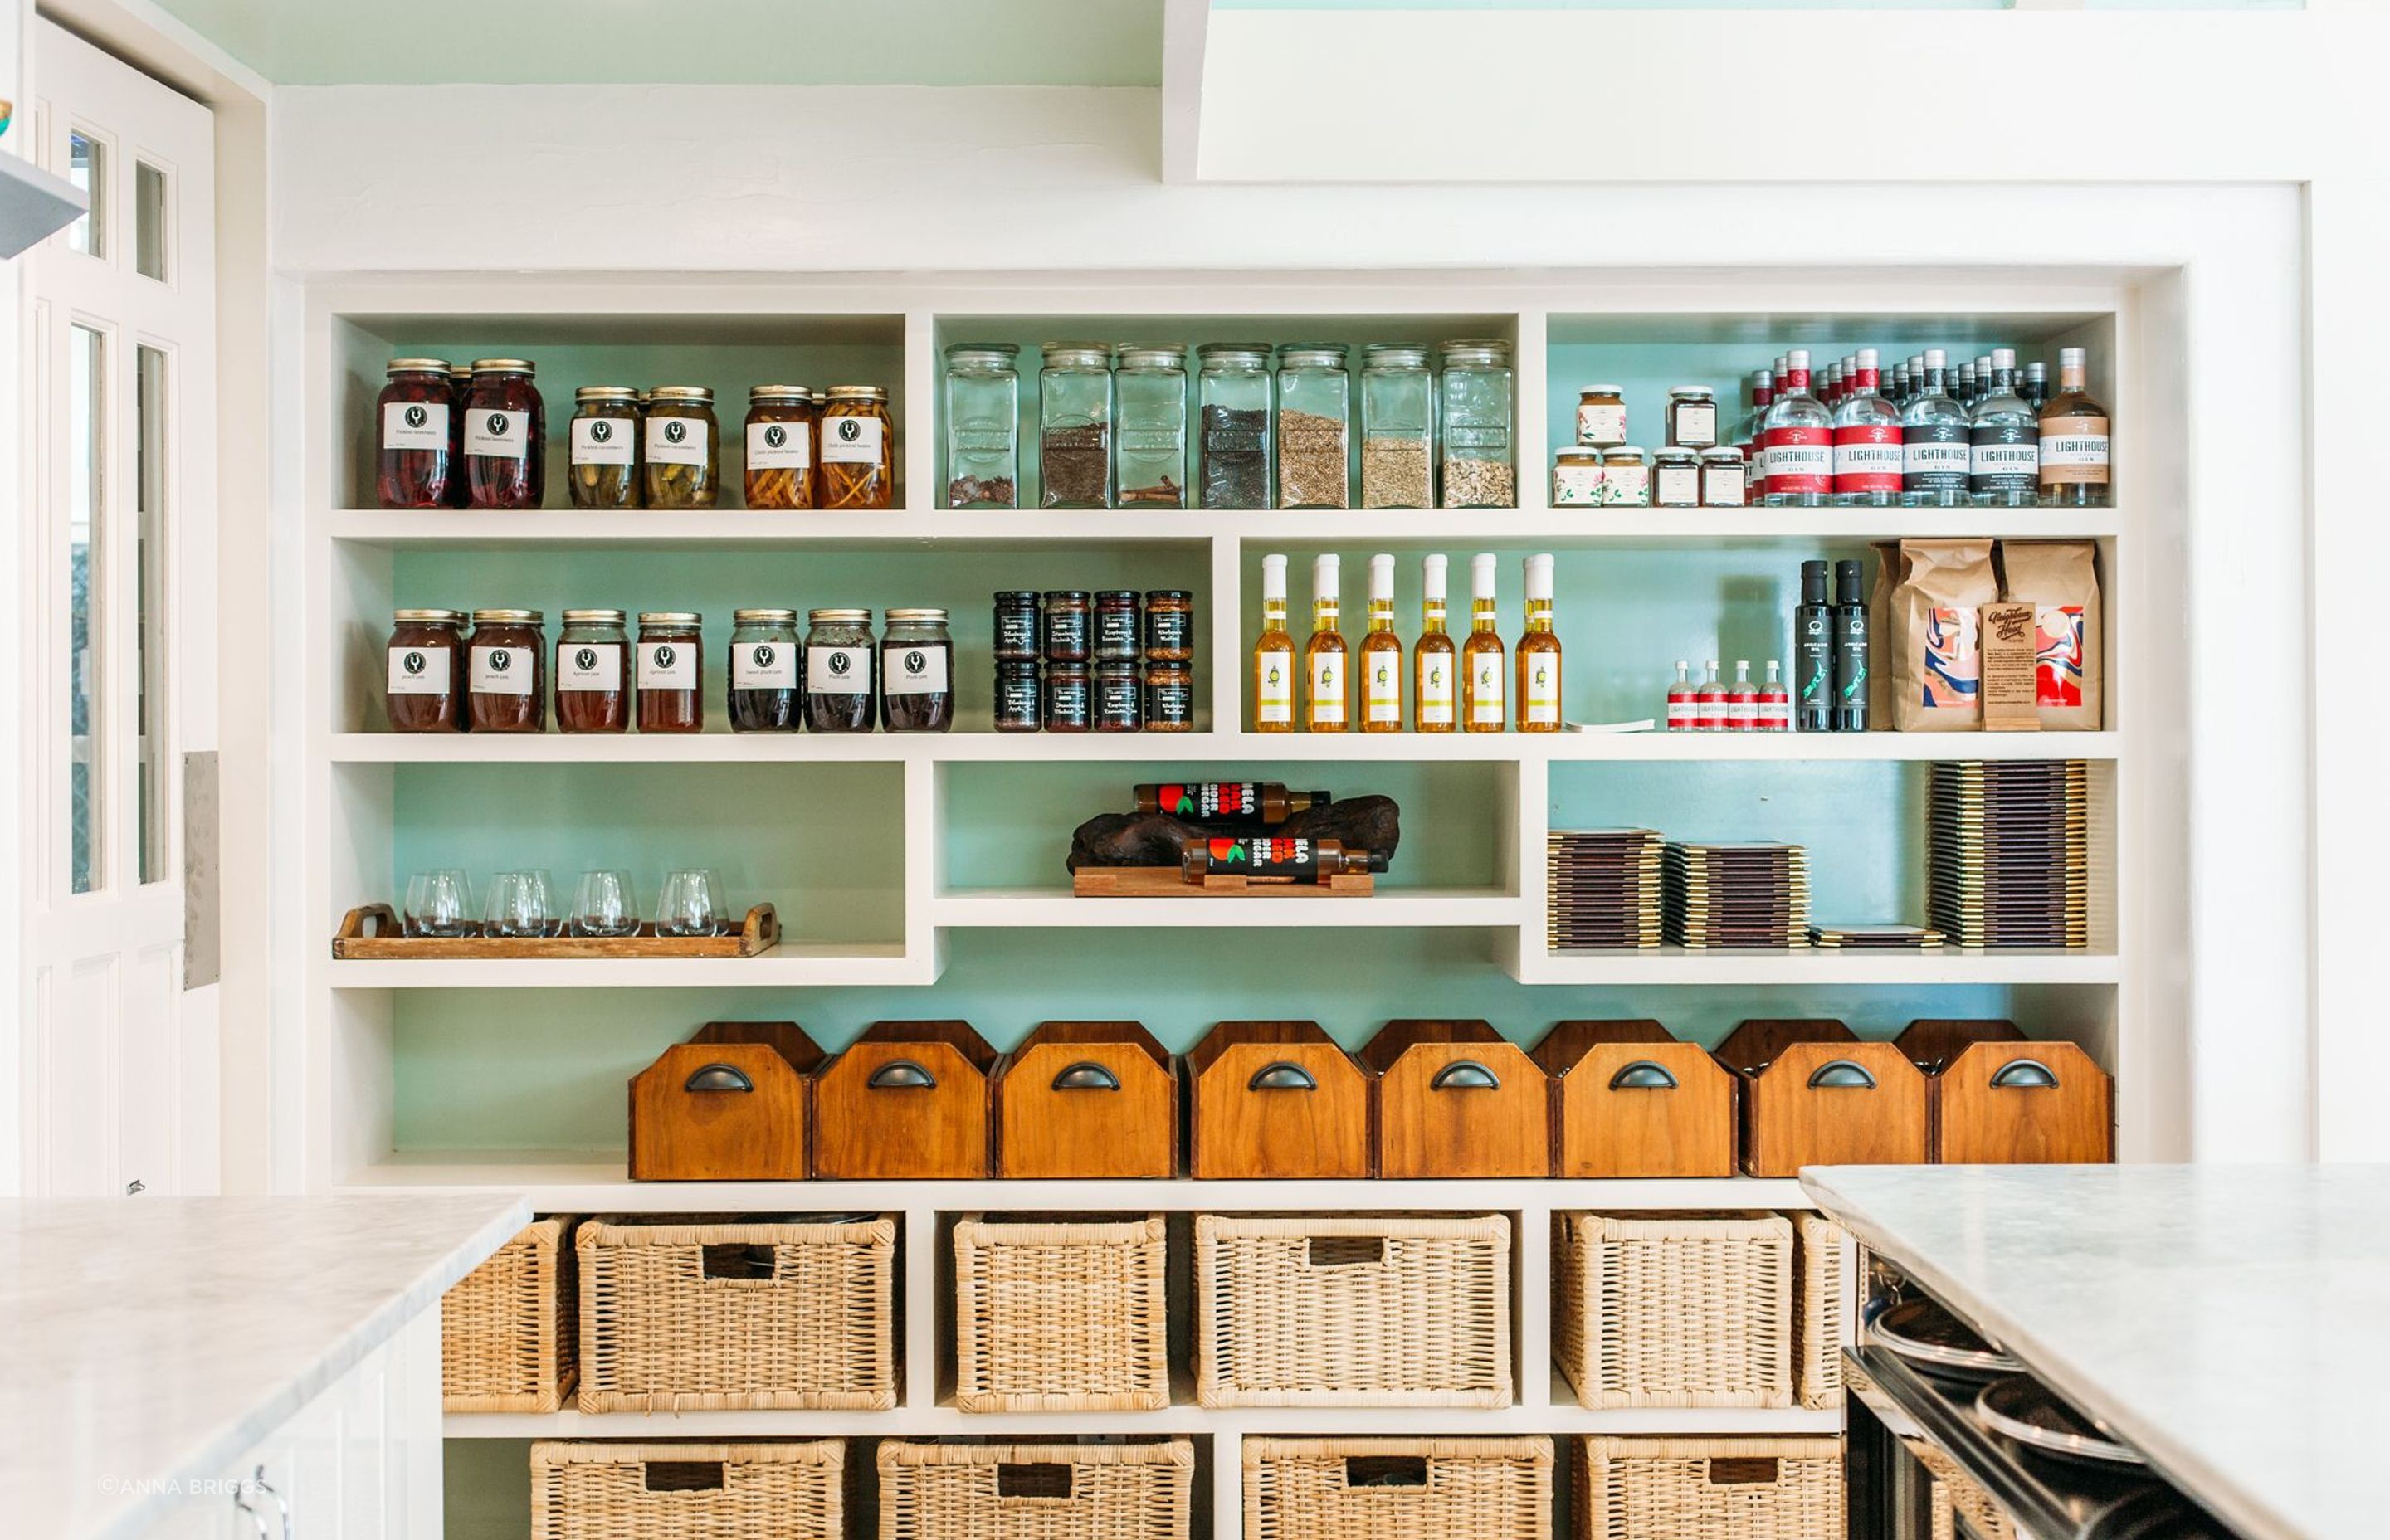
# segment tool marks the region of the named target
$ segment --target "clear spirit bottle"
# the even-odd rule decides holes
[[[1852,507],[1892,507],[1899,503],[1903,488],[1903,435],[1900,413],[1878,392],[1878,354],[1871,349],[1858,352],[1848,379],[1848,394],[1833,416],[1834,500],[1839,505]]]
[[[1979,387],[1987,391],[1974,408],[1971,419],[1971,494],[1977,507],[2014,507],[2034,506],[2037,498],[2039,471],[2038,424],[2036,415],[2015,393],[2015,362],[2013,351],[2003,349],[1994,352],[1988,385],[1979,373]]]
[[[1736,661],[1736,679],[1727,693],[1727,727],[1732,731],[1755,731],[1758,726],[1758,698],[1756,689],[1749,676],[1749,661]]]
[[[1719,674],[1720,662],[1710,659],[1706,663],[1706,678],[1696,693],[1696,727],[1702,731],[1721,731],[1727,728],[1728,712],[1728,693]]]
[[[1786,367],[1780,379],[1781,392],[1772,403],[1763,422],[1763,443],[1767,461],[1766,506],[1816,507],[1831,504],[1832,482],[1832,416],[1810,391],[1809,356],[1805,350],[1791,350],[1786,356]]]
[[[1774,399],[1774,373],[1764,368],[1755,374],[1752,389],[1753,408],[1750,416],[1738,425],[1730,445],[1742,453],[1745,463],[1745,481],[1746,502],[1754,506],[1763,505],[1765,493],[1765,459],[1762,442],[1764,418]]]
[[[1688,661],[1679,660],[1676,663],[1676,678],[1666,693],[1666,728],[1672,731],[1690,731],[1697,726],[1697,705],[1695,690],[1689,677],[1690,664]]]
[[[1971,419],[1967,410],[1946,392],[1946,353],[1937,348],[1924,353],[1921,389],[1902,414],[1903,468],[1903,505],[1912,507],[1963,507],[1969,502],[1972,456]]]

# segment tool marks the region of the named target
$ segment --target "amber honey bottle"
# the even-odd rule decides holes
[[[1496,558],[1488,552],[1472,557],[1472,630],[1461,648],[1461,688],[1463,728],[1470,732],[1501,732],[1507,728],[1505,648],[1499,637],[1496,594]]]
[[[1403,726],[1403,648],[1394,630],[1393,594],[1394,558],[1381,553],[1370,558],[1368,631],[1360,643],[1360,667],[1363,705],[1362,731],[1372,733],[1399,732]]]
[[[1294,648],[1287,627],[1286,556],[1274,554],[1263,558],[1263,625],[1253,649],[1253,730],[1260,733],[1285,733],[1293,731]]]
[[[1561,729],[1561,646],[1552,624],[1554,557],[1540,553],[1525,559],[1525,629],[1515,649],[1517,682],[1517,727],[1521,732],[1556,733]]]
[[[1423,629],[1413,649],[1414,728],[1422,733],[1448,733],[1455,730],[1458,658],[1456,646],[1446,630],[1447,590],[1447,558],[1439,553],[1423,558]]]
[[[1305,726],[1308,731],[1342,733],[1347,729],[1349,687],[1347,646],[1339,629],[1339,558],[1331,554],[1315,558],[1315,627],[1305,646],[1305,674],[1307,682]]]

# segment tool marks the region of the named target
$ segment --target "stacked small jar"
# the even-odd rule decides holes
[[[1000,591],[994,596],[995,727],[1002,732],[1182,732],[1193,729],[1193,596],[1191,591],[1163,589],[1139,594],[1134,590]]]
[[[1627,442],[1627,410],[1620,385],[1603,383],[1585,386],[1579,399],[1575,444],[1555,452],[1550,500],[1554,507],[1598,506],[1690,507],[1745,506],[1745,463],[1740,450],[1719,444],[1717,411],[1713,391],[1705,386],[1681,386],[1670,389],[1665,415],[1666,444],[1647,458],[1642,447]]]

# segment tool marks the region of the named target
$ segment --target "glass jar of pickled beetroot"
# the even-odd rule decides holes
[[[536,509],[543,505],[545,477],[545,419],[543,401],[533,383],[533,364],[520,359],[479,359],[473,363],[473,380],[465,402],[464,448],[471,507],[486,509]]]
[[[396,358],[387,365],[387,382],[379,395],[379,498],[383,508],[438,508],[450,506],[453,478],[461,479],[462,468],[454,452],[455,404],[447,361],[429,358]]]

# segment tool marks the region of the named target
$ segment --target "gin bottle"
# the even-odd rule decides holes
[[[2039,476],[2038,423],[2035,413],[2015,392],[2015,362],[2013,351],[2003,349],[1994,352],[1988,386],[1979,376],[1979,388],[1988,390],[1973,410],[1971,421],[1971,491],[1975,506],[2000,507],[2032,507],[2037,502]]]
[[[1878,392],[1878,355],[1874,349],[1860,350],[1847,377],[1848,394],[1833,416],[1834,502],[1848,507],[1889,507],[1899,503],[1903,486],[1904,454],[1901,415]]]
[[[1971,481],[1971,422],[1968,411],[1946,392],[1946,353],[1936,348],[1924,354],[1921,388],[1902,414],[1903,468],[1901,503],[1909,507],[1960,507],[1968,504]]]
[[[1828,506],[1831,502],[1833,424],[1831,415],[1810,391],[1809,355],[1805,350],[1788,351],[1779,393],[1764,419],[1762,439],[1767,460],[1766,506],[1813,507]]]

